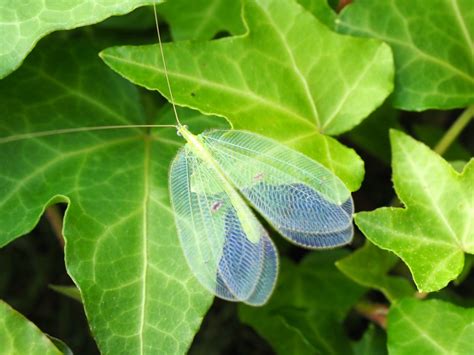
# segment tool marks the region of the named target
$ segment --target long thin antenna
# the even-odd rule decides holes
[[[180,122],[174,101],[174,99],[169,78],[165,59],[159,28],[158,19],[156,8],[156,4],[154,4],[153,7],[156,29],[159,45],[162,61],[166,80],[174,113],[178,126],[181,126],[181,122]]]
[[[135,128],[156,128],[160,127],[165,128],[176,128],[176,125],[152,125],[144,124],[142,125],[122,125],[100,126],[95,126],[72,128],[60,129],[54,130],[34,132],[15,135],[4,137],[0,137],[0,144],[26,139],[57,135],[62,134],[84,132],[106,130],[126,129]]]

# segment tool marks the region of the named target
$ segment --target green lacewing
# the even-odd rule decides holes
[[[177,154],[170,167],[169,184],[171,200],[180,242],[190,268],[203,286],[219,297],[227,300],[244,302],[251,305],[262,305],[269,299],[276,281],[278,270],[278,257],[276,248],[250,207],[259,212],[275,230],[290,241],[305,248],[330,248],[349,243],[353,234],[352,220],[353,205],[350,193],[343,183],[328,169],[304,155],[272,140],[257,134],[238,130],[213,130],[195,136],[184,126],[178,126],[178,131],[188,142]]]

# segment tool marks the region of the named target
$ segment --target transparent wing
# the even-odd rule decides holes
[[[337,176],[320,164],[302,154],[263,136],[243,131],[219,131],[206,132],[200,136],[202,140],[229,179],[262,215],[285,237],[297,244],[309,248],[327,248],[346,244],[352,239],[353,231],[352,221],[353,213],[353,202],[349,191]]]
[[[253,305],[260,305],[266,302],[272,291],[277,277],[278,259],[276,249],[266,232],[249,209],[248,218],[253,218],[260,231],[260,239],[253,243],[247,238],[237,213],[216,172],[210,169],[185,146],[177,155],[170,168],[170,193],[180,242],[189,266],[202,285],[217,296],[231,301],[241,301]]]

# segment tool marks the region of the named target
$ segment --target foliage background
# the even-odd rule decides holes
[[[214,301],[190,347],[190,354],[250,353],[365,353],[385,353],[387,348],[385,330],[387,309],[392,304],[393,329],[387,343],[391,353],[410,353],[414,348],[404,348],[404,339],[412,333],[399,314],[408,311],[419,319],[435,314],[445,320],[455,314],[453,334],[436,335],[436,329],[425,329],[435,339],[441,337],[441,350],[453,345],[442,340],[460,337],[461,354],[469,333],[462,333],[474,320],[468,308],[474,305],[474,275],[471,271],[472,256],[467,254],[464,263],[446,267],[445,274],[435,275],[435,282],[427,283],[421,275],[417,282],[418,288],[432,293],[416,293],[410,270],[395,254],[404,257],[403,245],[383,245],[384,239],[363,225],[363,219],[372,216],[359,213],[357,223],[370,240],[393,254],[364,243],[365,238],[359,231],[350,246],[341,250],[311,253],[274,238],[284,259],[278,288],[271,302],[262,309],[255,309],[218,300]],[[322,142],[328,141],[344,164],[338,173],[353,191],[356,211],[371,211],[384,206],[397,205],[396,176],[392,174],[389,128],[395,128],[434,148],[466,106],[474,104],[471,43],[464,41],[448,22],[459,17],[466,20],[467,37],[472,36],[472,12],[463,1],[453,2],[459,6],[458,13],[451,16],[438,10],[448,2],[440,1],[428,9],[420,2],[408,7],[404,1],[389,1],[386,8],[361,0],[338,15],[328,7],[336,8],[340,4],[300,0],[301,4],[323,23],[334,31],[378,38],[390,44],[395,58],[395,92],[374,112],[360,124],[352,128],[384,100],[391,88],[384,80],[371,82],[366,86],[379,85],[376,93],[361,92],[355,99],[366,111],[350,112],[345,119],[354,121],[348,126],[335,125],[331,133],[338,134],[337,140],[356,151],[359,157],[330,138],[315,135],[294,145],[297,149],[317,155]],[[0,297],[46,333],[64,341],[75,353],[99,353],[89,330],[82,305],[47,285],[73,285],[65,269],[62,239],[56,228],[67,206],[60,204],[47,212],[31,232],[0,249]],[[152,9],[145,7],[125,15],[100,22],[106,15],[80,22],[81,26],[98,21],[98,24],[52,34],[41,41],[18,71],[5,78],[1,84],[2,108],[6,115],[1,136],[7,136],[13,126],[7,120],[21,116],[12,104],[26,87],[41,88],[41,84],[29,83],[30,78],[57,65],[65,71],[56,74],[65,79],[72,62],[91,77],[99,65],[109,71],[96,56],[99,51],[117,45],[156,44],[156,36]],[[164,40],[208,40],[245,33],[245,25],[241,20],[239,6],[216,0],[212,16],[201,10],[210,4],[202,1],[175,1],[157,6]],[[262,110],[251,112],[246,120],[231,110],[228,101],[220,108],[217,103],[196,100],[192,104],[184,82],[175,84],[177,102],[210,113],[219,114],[230,118],[235,126],[264,132],[270,123],[263,118]],[[474,151],[474,126],[470,124],[442,155],[460,171]],[[137,98],[146,121],[159,115],[172,119],[165,99],[158,94],[136,86]],[[107,55],[117,56],[114,48],[102,53],[103,60],[133,82],[162,91],[167,97],[162,78],[148,76],[115,64]],[[96,82],[91,87],[97,94],[118,107],[131,97],[125,89],[118,97],[108,97],[103,93],[111,88]],[[182,110],[183,117],[196,120],[198,128],[227,124],[215,116],[209,120],[194,112]],[[392,133],[392,140],[401,141],[426,162],[434,158],[416,142]],[[369,13],[394,13],[398,9],[398,15],[387,19],[393,28],[405,30],[393,35],[371,17]],[[219,51],[204,43],[194,46],[185,42],[182,48],[196,57]],[[357,71],[357,60],[350,52],[336,58],[348,74]],[[185,71],[188,63],[180,64],[174,47],[166,47],[170,67]],[[460,191],[447,191],[457,199],[472,194],[472,179]],[[408,264],[415,276],[420,268],[420,248]],[[441,34],[427,29],[426,19],[448,24],[440,28]],[[449,65],[436,65],[419,51],[436,52],[436,61],[446,61]],[[156,57],[132,50],[124,56],[137,55],[152,63]],[[268,130],[277,138],[288,130],[288,125]],[[40,113],[55,108],[53,99],[51,106],[31,106]],[[125,13],[144,2],[127,5],[116,14]],[[413,47],[406,46],[406,34],[415,35]],[[442,258],[434,252],[431,257],[435,268]],[[77,24],[43,30],[44,34],[56,29],[75,28]],[[31,99],[51,100],[36,93],[29,93]],[[418,224],[429,221],[429,213],[419,216]],[[468,210],[458,218],[466,221],[473,217]],[[467,241],[465,250],[454,250],[463,258],[472,239]],[[415,349],[423,349],[427,344],[414,342]],[[328,96],[337,97],[338,89]],[[296,125],[292,134],[299,135]],[[125,80],[115,76],[117,83]],[[6,233],[6,221],[1,230]],[[447,207],[455,202],[445,201]],[[380,42],[372,42],[375,49]]]

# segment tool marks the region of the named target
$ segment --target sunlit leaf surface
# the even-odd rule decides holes
[[[30,134],[52,130],[103,125],[143,124],[147,122],[135,88],[109,70],[97,56],[98,50],[76,36],[74,46],[68,46],[69,39],[59,40],[55,38],[42,43],[20,70],[0,82],[0,109],[3,113],[0,129],[0,245],[4,245],[32,229],[48,204],[60,201],[69,203],[64,224],[65,249],[67,269],[81,291],[85,308],[94,336],[102,353],[185,353],[212,299],[212,295],[203,290],[188,268],[180,247],[168,198],[168,167],[183,139],[177,136],[175,129],[126,129],[47,135],[29,138]],[[197,132],[210,125],[219,126],[219,118],[204,118],[199,114],[191,119],[190,128]],[[166,119],[168,112],[159,112],[160,120]],[[182,112],[183,120],[187,121],[186,112]]]
[[[361,212],[356,215],[356,223],[369,240],[381,248],[392,251],[404,260],[412,272],[416,285],[420,291],[436,291],[446,286],[448,282],[456,278],[462,272],[464,261],[464,253],[474,254],[474,160],[469,161],[462,173],[456,172],[452,166],[423,144],[416,141],[407,135],[398,131],[391,132],[393,179],[397,196],[407,208],[381,208],[371,212]]]
[[[47,34],[57,30],[70,29],[99,22],[110,16],[128,13],[138,6],[160,2],[160,0],[118,0],[114,1],[102,0],[43,1],[29,1],[1,0],[0,5],[0,39],[1,43],[0,54],[0,78],[4,77],[17,68],[39,40]]]
[[[321,133],[336,134],[351,129],[383,102],[392,89],[392,56],[389,48],[379,41],[353,38],[336,34],[323,25],[294,1],[285,2],[276,0],[245,0],[244,5],[244,15],[249,31],[246,35],[205,42],[187,42],[167,44],[164,49],[169,75],[177,104],[196,108],[203,112],[223,115],[233,123],[235,128],[241,128],[263,134],[294,147],[323,164],[337,174],[352,191],[358,188],[363,174],[362,163],[354,153]],[[115,70],[133,82],[150,89],[156,89],[169,98],[161,58],[157,46],[112,47],[101,54],[105,62]]]

